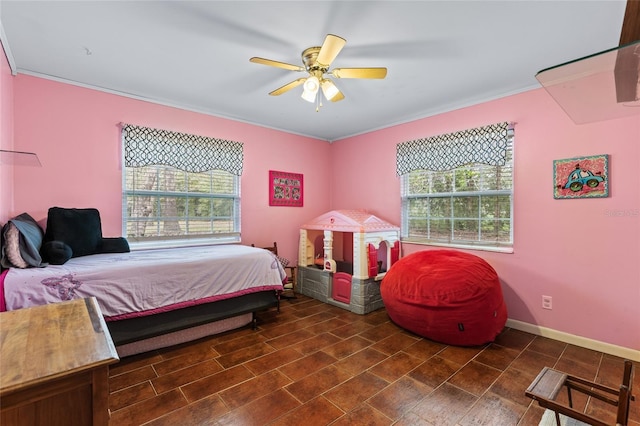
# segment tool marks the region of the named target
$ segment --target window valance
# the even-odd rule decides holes
[[[397,175],[401,176],[415,170],[428,170],[437,171],[450,170],[471,163],[478,163],[499,166],[505,165],[508,149],[514,129],[506,122],[425,138],[404,142],[397,145]]]
[[[238,142],[165,130],[156,129],[127,124],[122,124],[122,133],[124,149],[124,161],[126,167],[140,167],[150,165],[165,165],[189,172],[202,172],[219,169],[240,176],[243,169],[243,144]]]

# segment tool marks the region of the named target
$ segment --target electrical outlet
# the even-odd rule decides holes
[[[552,308],[552,297],[550,296],[542,295],[542,308],[545,309],[551,310]]]

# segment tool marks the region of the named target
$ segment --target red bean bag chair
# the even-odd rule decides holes
[[[381,295],[388,314],[392,321],[401,327],[423,337],[446,344],[462,346],[474,346],[493,341],[505,326],[507,314],[500,283],[496,272],[488,263],[478,256],[454,250],[425,250],[403,257],[390,268],[381,282]]]

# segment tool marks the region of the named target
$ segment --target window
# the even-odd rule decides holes
[[[505,122],[500,124],[406,143],[398,145],[398,167],[401,183],[402,209],[401,237],[403,241],[429,244],[490,249],[509,249],[512,245],[513,136],[513,132]]]
[[[125,125],[123,129],[124,152],[123,215],[124,235],[134,244],[169,246],[222,242],[235,242],[240,240],[240,175],[242,168],[242,144],[233,142],[135,126]]]

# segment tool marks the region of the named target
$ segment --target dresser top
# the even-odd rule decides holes
[[[0,396],[24,388],[58,378],[90,370],[100,366],[117,362],[119,358],[95,298],[87,298],[0,313]]]

